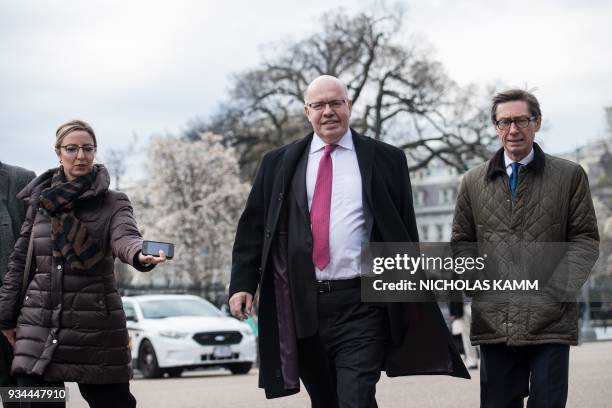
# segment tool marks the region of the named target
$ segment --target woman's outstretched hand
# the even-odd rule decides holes
[[[163,250],[158,251],[160,252],[158,257],[151,255],[143,255],[141,251],[141,253],[139,253],[138,259],[141,264],[146,266],[159,264],[165,262],[167,258]]]

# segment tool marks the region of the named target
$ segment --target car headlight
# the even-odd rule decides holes
[[[165,337],[175,339],[179,339],[187,337],[189,333],[171,330],[161,330],[160,332],[159,330],[159,335]]]

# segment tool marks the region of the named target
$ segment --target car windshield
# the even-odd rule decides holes
[[[222,316],[221,311],[207,301],[202,299],[182,299],[172,298],[174,299],[154,300],[141,301],[140,304],[144,319],[160,319],[169,317],[188,316],[196,316],[215,317]]]

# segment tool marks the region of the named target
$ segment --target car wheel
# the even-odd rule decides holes
[[[227,367],[231,372],[232,374],[236,375],[247,374],[250,370],[252,367],[252,363],[248,362],[250,363],[232,363],[227,365]]]
[[[138,366],[140,370],[145,378],[159,378],[163,376],[163,371],[159,367],[155,351],[151,342],[146,339],[142,341],[138,357]]]
[[[180,377],[183,371],[183,369],[181,368],[170,368],[172,369],[167,369],[166,372],[167,373],[169,377],[173,378]]]

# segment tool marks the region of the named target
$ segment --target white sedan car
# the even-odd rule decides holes
[[[256,338],[248,325],[224,314],[209,302],[197,296],[187,295],[142,295],[122,298],[132,345],[132,358],[135,368],[139,369],[146,378],[160,378],[166,373],[172,377],[180,376],[184,370],[206,367],[225,367],[235,374],[247,374],[256,359]]]

